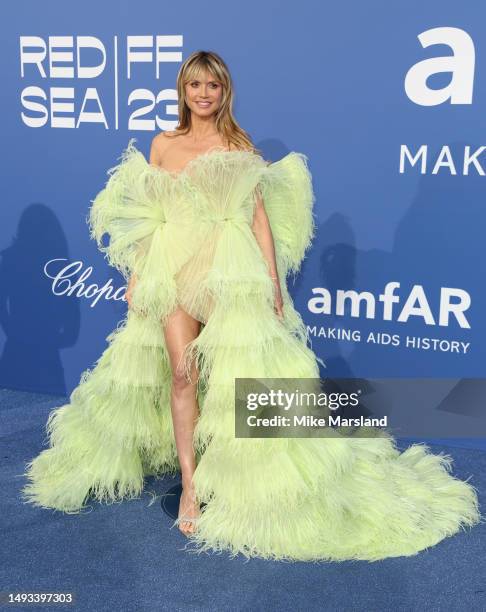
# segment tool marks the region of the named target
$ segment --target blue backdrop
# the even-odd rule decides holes
[[[211,49],[222,55],[232,72],[236,93],[235,116],[269,160],[276,160],[292,150],[306,153],[314,182],[318,234],[295,284],[289,284],[297,306],[309,327],[313,350],[327,363],[327,376],[448,378],[451,388],[484,375],[486,359],[484,344],[486,297],[483,250],[486,156],[482,142],[486,101],[486,8],[478,3],[462,6],[453,1],[329,3],[304,0],[294,5],[271,0],[234,5],[220,1],[184,3],[183,10],[175,4],[152,1],[109,3],[83,1],[74,13],[58,0],[47,3],[19,2],[8,4],[1,26],[4,215],[0,230],[1,331],[0,384],[6,387],[52,393],[69,393],[106,347],[106,337],[124,315],[123,279],[108,266],[89,235],[85,219],[90,205],[131,136],[147,157],[153,134],[176,126],[175,80],[181,62],[196,49]],[[387,287],[395,302],[380,299]]]

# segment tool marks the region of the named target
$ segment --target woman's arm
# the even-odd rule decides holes
[[[261,249],[268,266],[269,272],[275,287],[275,309],[278,316],[283,319],[283,303],[280,285],[276,263],[274,242],[270,224],[268,217],[266,213],[262,197],[258,190],[256,190],[256,202],[252,226],[252,230]]]

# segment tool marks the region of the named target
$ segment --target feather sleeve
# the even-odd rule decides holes
[[[274,240],[277,260],[279,271],[286,276],[290,272],[297,273],[315,235],[315,225],[313,209],[315,200],[312,183],[312,178],[307,165],[307,158],[303,153],[291,152],[282,159],[267,166],[258,185],[270,223]]]
[[[120,163],[108,170],[109,180],[93,201],[86,220],[89,226],[91,239],[96,240],[99,249],[104,255],[109,264],[118,269],[128,281],[131,274],[139,272],[153,235],[163,221],[161,207],[156,206],[157,191],[150,168],[142,153],[132,145],[135,139],[131,139],[127,147],[122,153]],[[105,244],[103,240],[105,234],[109,236],[109,243]]]

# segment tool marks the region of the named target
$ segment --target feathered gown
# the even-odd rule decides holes
[[[179,469],[169,404],[171,376],[162,325],[178,304],[204,324],[198,337],[187,345],[182,363],[189,374],[191,358],[197,360],[199,375],[197,385],[200,413],[194,437],[198,463],[194,479],[198,499],[206,504],[195,534],[190,535],[198,551],[217,550],[275,559],[312,560],[379,559],[413,554],[481,520],[475,488],[450,474],[451,457],[431,454],[425,445],[417,444],[400,453],[389,433],[373,438],[287,438],[243,439],[235,437],[234,378],[319,378],[318,358],[308,346],[306,328],[287,291],[285,279],[292,272],[297,272],[315,233],[312,182],[304,154],[292,152],[270,165],[254,152],[212,150],[192,160],[182,172],[175,173],[151,166],[131,140],[118,165],[108,171],[109,181],[92,203],[88,218],[92,235],[110,263],[128,279],[135,272],[138,277],[128,315],[108,337],[108,346],[91,370],[85,371],[68,404],[52,410],[46,426],[51,445],[26,465],[24,497],[29,503],[66,512],[78,512],[90,498],[110,502],[140,495],[146,475],[174,473]],[[262,195],[273,233],[284,302],[284,320],[279,320],[274,310],[273,286],[264,257],[251,229],[256,190]],[[102,243],[103,234],[109,234],[109,246]]]

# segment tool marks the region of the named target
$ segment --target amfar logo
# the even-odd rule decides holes
[[[415,103],[424,106],[433,106],[441,104],[449,100],[451,104],[471,104],[473,94],[475,59],[474,43],[468,33],[461,29],[449,27],[442,27],[425,31],[417,36],[423,48],[439,44],[449,46],[452,50],[452,55],[430,58],[419,62],[410,68],[406,75],[404,85],[407,96]],[[427,80],[433,75],[446,72],[451,74],[451,79],[448,85],[441,89],[432,89],[427,86]]]
[[[451,314],[455,319],[460,327],[470,329],[470,325],[464,313],[468,310],[471,304],[471,297],[467,291],[457,288],[441,287],[439,310],[434,316],[424,289],[422,285],[414,285],[409,294],[405,297],[403,305],[394,310],[394,304],[400,304],[400,297],[393,292],[400,287],[400,282],[388,282],[383,293],[378,296],[378,301],[382,303],[381,312],[381,318],[385,321],[395,320],[401,323],[407,323],[410,317],[419,317],[427,325],[448,327]],[[371,292],[366,291],[358,292],[354,290],[337,290],[335,300],[328,289],[318,287],[311,290],[315,297],[308,300],[308,308],[311,313],[342,316],[346,316],[346,308],[349,304],[350,317],[360,317],[363,304],[366,319],[377,319],[376,306],[377,300]]]
[[[472,38],[462,29],[450,27],[442,27],[428,30],[417,36],[423,48],[435,45],[445,45],[451,48],[452,55],[435,57],[423,60],[412,66],[406,74],[404,84],[405,91],[409,99],[416,104],[423,106],[436,106],[444,103],[472,105],[475,64],[475,50]],[[431,175],[438,174],[441,169],[451,175],[469,175],[470,170],[475,170],[478,175],[484,176],[485,172],[478,158],[486,150],[486,146],[480,146],[471,151],[471,146],[466,146],[454,157],[448,145],[442,146],[438,152],[435,146],[432,160],[428,145],[421,145],[413,150],[407,145],[402,144],[400,149],[399,172],[404,173],[408,167],[418,166],[421,174],[426,174],[429,167]],[[448,86],[438,89],[431,89],[426,82],[432,75],[448,72],[451,76]]]

